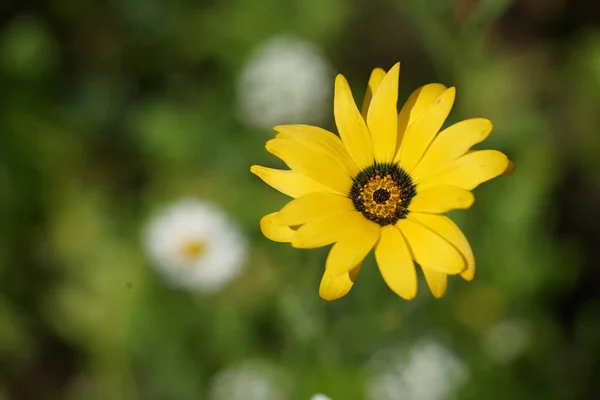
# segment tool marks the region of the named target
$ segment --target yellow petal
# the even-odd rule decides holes
[[[351,289],[355,281],[362,264],[359,265],[351,269],[350,271],[340,275],[336,275],[332,274],[326,270],[322,278],[319,289],[319,294],[322,299],[329,301],[333,301],[345,296]]]
[[[455,94],[455,88],[452,87],[443,92],[434,103],[430,105],[424,113],[413,123],[408,126],[401,145],[397,158],[401,166],[406,172],[410,173],[420,160],[436,134],[442,126],[450,111],[454,102]]]
[[[426,213],[442,213],[456,209],[467,209],[474,203],[474,195],[469,191],[455,186],[439,185],[424,190],[417,193],[415,197],[411,201],[408,208],[411,211],[416,211]]]
[[[448,277],[446,274],[427,268],[422,268],[423,273],[431,292],[435,298],[439,298],[443,297],[447,289]]]
[[[375,68],[372,72],[369,80],[362,107],[362,117],[366,120],[369,107],[371,103],[373,97],[386,74],[384,70],[380,68]]]
[[[421,178],[417,183],[417,191],[423,191],[428,188],[439,185],[448,185],[457,186],[467,190],[472,190],[480,184],[500,175],[506,170],[509,164],[508,158],[501,152],[494,150],[482,150],[468,153],[452,162],[443,170],[437,173]]]
[[[339,163],[350,176],[356,176],[360,171],[358,167],[354,162],[346,150],[340,138],[335,134],[319,127],[307,125],[282,125],[274,127],[275,131],[279,132],[278,137],[284,137],[292,140],[296,140],[305,145],[323,153],[333,160]]]
[[[508,164],[505,170],[502,174],[503,175],[510,175],[515,172],[514,171],[515,169],[514,164],[509,158],[508,163]]]
[[[334,108],[334,115],[336,124],[341,138],[348,152],[356,163],[359,168],[363,169],[372,165],[374,161],[371,135],[364,120],[357,107],[351,92],[347,80],[341,75],[337,75],[335,83]]]
[[[286,243],[291,241],[294,235],[295,231],[288,227],[289,226],[284,226],[273,224],[272,220],[276,215],[278,213],[272,213],[264,216],[260,221],[260,227],[262,232],[264,236],[273,241]]]
[[[328,192],[335,193],[332,189],[304,175],[292,170],[280,170],[254,165],[249,170],[256,175],[266,183],[278,191],[291,197],[296,198],[309,193],[320,192]]]
[[[326,270],[335,275],[340,275],[347,272],[362,261],[373,247],[379,238],[380,232],[380,226],[364,218],[345,225],[347,225],[347,230],[345,235],[333,245],[326,260]]]
[[[291,169],[301,174],[303,174],[343,195],[347,195],[352,184],[352,180],[348,173],[337,163],[322,153],[295,141],[283,138],[276,138],[266,142],[266,150],[283,160]]]
[[[417,277],[415,267],[405,240],[399,230],[392,225],[381,228],[381,236],[375,248],[375,256],[380,272],[389,288],[400,297],[409,300],[415,298],[417,291]]]
[[[459,227],[449,218],[447,216],[417,213],[411,213],[410,217],[431,230],[436,232],[459,250],[467,262],[467,268],[461,275],[462,278],[468,281],[472,280],[474,278],[475,270],[475,260],[473,252],[468,240]]]
[[[382,81],[373,98],[368,111],[367,120],[367,124],[372,136],[375,161],[382,163],[387,163],[393,160],[395,153],[397,134],[398,110],[397,112],[398,90],[398,86],[400,63],[396,63],[391,69]]]
[[[331,244],[339,240],[345,233],[348,224],[354,225],[357,221],[356,220],[360,218],[365,219],[361,212],[354,211],[341,211],[316,219],[310,221],[298,228],[291,242],[292,246],[298,248],[316,248]]]
[[[294,226],[300,225],[310,221],[318,219],[331,214],[338,214],[345,211],[355,211],[353,203],[349,198],[332,193],[311,193],[293,200],[286,204],[273,218],[273,223],[281,225]]]
[[[400,147],[407,128],[411,124],[421,117],[421,116],[438,98],[447,88],[443,84],[435,83],[423,86],[417,89],[411,94],[406,102],[403,106],[398,116],[398,132],[396,148],[396,162],[398,159],[398,150]]]
[[[416,180],[432,171],[441,169],[450,162],[465,154],[472,146],[485,140],[489,135],[492,129],[492,124],[489,120],[481,118],[474,118],[459,122],[449,127],[438,134],[433,141],[421,160],[416,167],[411,173],[411,177]]]
[[[459,251],[451,244],[436,232],[425,227],[411,218],[412,213],[409,213],[408,218],[399,220],[396,224],[406,239],[412,254],[414,260],[422,266],[447,274],[458,274],[462,272],[466,269],[466,261]]]

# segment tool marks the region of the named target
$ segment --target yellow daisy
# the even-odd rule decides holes
[[[441,84],[428,84],[414,91],[398,114],[397,107],[400,63],[396,63],[388,73],[377,67],[371,74],[361,112],[356,105],[347,81],[341,74],[335,80],[334,115],[339,135],[315,126],[301,125],[275,126],[276,136],[266,143],[266,149],[286,163],[290,170],[280,170],[254,165],[250,170],[270,186],[294,199],[277,212],[264,216],[260,223],[263,234],[273,241],[290,243],[295,248],[315,248],[332,244],[318,292],[323,299],[334,300],[345,296],[352,287],[365,257],[373,248],[380,272],[390,289],[405,300],[415,298],[417,290],[417,277],[415,263],[419,264],[434,297],[442,297],[446,291],[448,275],[459,274],[466,280],[472,280],[475,272],[475,260],[470,246],[462,231],[444,213],[451,210],[469,208],[475,199],[471,191],[480,184],[512,170],[512,164],[503,153],[493,150],[470,151],[471,147],[487,138],[492,129],[491,121],[481,118],[468,119],[455,124],[438,133],[450,111],[455,97],[455,87],[448,88]]]

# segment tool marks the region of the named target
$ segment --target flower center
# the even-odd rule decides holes
[[[184,245],[180,249],[180,253],[183,258],[187,261],[193,261],[205,253],[206,249],[205,243],[199,240],[191,240],[183,244]]]
[[[373,198],[376,203],[381,204],[385,203],[390,197],[390,193],[385,189],[377,189],[373,194]]]
[[[361,211],[366,218],[383,226],[394,224],[400,219],[406,218],[410,202],[416,193],[415,186],[407,173],[396,164],[376,164],[363,170],[354,178],[349,197],[353,202],[356,210]]]

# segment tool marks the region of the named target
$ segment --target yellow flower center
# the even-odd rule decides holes
[[[190,240],[183,245],[180,250],[180,253],[183,258],[188,261],[194,261],[205,253],[206,249],[205,243],[199,240]]]
[[[365,211],[380,218],[389,218],[395,215],[397,209],[400,205],[402,201],[399,189],[397,185],[392,179],[391,175],[387,174],[384,178],[378,175],[370,178],[368,183],[364,185],[360,190],[360,194],[358,198],[363,203]]]
[[[401,169],[397,164],[375,164],[360,172],[354,179],[353,185],[348,197],[352,200],[356,209],[361,212],[366,218],[383,226],[394,224],[400,219],[405,218],[408,213],[408,207],[416,192],[415,188],[408,174]]]

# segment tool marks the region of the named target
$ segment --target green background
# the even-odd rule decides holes
[[[320,391],[337,400],[363,399],[368,375],[364,369],[373,353],[388,347],[408,346],[430,336],[452,349],[470,369],[469,380],[456,392],[457,399],[593,399],[600,370],[600,210],[600,138],[600,10],[591,1],[438,0],[434,1],[340,0],[187,0],[10,1],[0,4],[0,399],[207,399],[211,380],[219,370],[246,360],[263,360],[287,376],[277,380],[293,399],[305,399]],[[257,45],[278,34],[298,35],[320,47],[335,71],[345,74],[360,99],[372,68],[402,62],[400,99],[427,82],[457,86],[457,99],[449,122],[472,117],[488,117],[495,128],[483,147],[500,149],[515,161],[516,172],[476,188],[476,202],[470,210],[452,215],[470,239],[477,261],[477,277],[471,284],[452,277],[445,298],[436,301],[421,280],[418,298],[408,303],[392,294],[381,279],[371,254],[351,294],[331,304],[318,298],[317,289],[327,249],[304,251],[268,241],[258,230],[259,217],[282,206],[287,199],[249,173],[250,164],[278,165],[263,149],[272,131],[246,128],[236,113],[236,80]],[[169,287],[147,260],[139,237],[151,212],[191,195],[220,205],[241,227],[249,243],[249,259],[243,275],[214,296],[204,296]],[[494,361],[481,344],[489,328],[502,321],[522,321],[530,337],[523,351],[504,364]],[[331,108],[324,126],[333,129]]]

